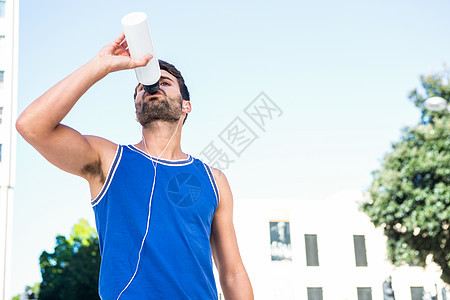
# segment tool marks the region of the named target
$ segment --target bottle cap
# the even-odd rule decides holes
[[[143,89],[148,93],[151,94],[155,94],[159,89],[160,88],[159,81],[157,81],[157,82],[151,85],[143,85]]]

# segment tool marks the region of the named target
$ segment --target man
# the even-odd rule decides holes
[[[114,42],[104,47],[96,57],[57,84],[32,103],[18,118],[16,126],[20,134],[50,162],[65,171],[85,178],[89,184],[100,242],[102,258],[99,283],[99,293],[102,299],[218,299],[212,271],[211,253],[219,273],[221,286],[226,299],[253,299],[252,287],[240,256],[232,220],[232,194],[226,178],[223,173],[182,152],[180,142],[183,121],[191,110],[188,92],[181,75],[175,67],[165,62],[160,62],[162,75],[158,92],[153,95],[146,93],[140,84],[136,89],[135,102],[137,120],[142,124],[142,140],[134,145],[122,146],[97,136],[85,136],[60,123],[80,98],[91,86],[111,72],[145,66],[152,56],[135,59],[130,58],[124,34],[121,34]]]

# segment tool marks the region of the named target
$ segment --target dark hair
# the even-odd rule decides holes
[[[190,101],[190,95],[188,89],[186,85],[183,77],[181,73],[174,65],[167,62],[163,60],[159,59],[158,61],[161,70],[165,70],[176,78],[179,86],[181,95],[183,100]],[[138,89],[140,83],[137,83],[139,84],[135,87],[134,98],[135,99],[136,99],[137,93],[137,87]],[[185,123],[188,116],[188,114],[186,114],[186,116],[184,120],[183,119],[183,124]]]
[[[159,60],[160,69],[168,72],[172,75],[177,78],[178,84],[179,85],[182,98],[187,101],[190,101],[190,95],[188,89],[186,85],[183,77],[180,71],[173,65],[165,61],[161,60]]]

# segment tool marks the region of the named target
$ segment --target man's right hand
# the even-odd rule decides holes
[[[105,68],[106,73],[109,73],[121,70],[130,69],[146,66],[149,61],[153,56],[152,55],[148,55],[138,59],[132,59],[129,52],[127,42],[125,38],[125,34],[123,32],[115,41],[105,46],[98,54],[95,59],[98,59]]]

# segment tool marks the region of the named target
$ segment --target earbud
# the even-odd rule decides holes
[[[188,108],[188,106],[186,105],[184,106],[182,107],[184,108]]]

